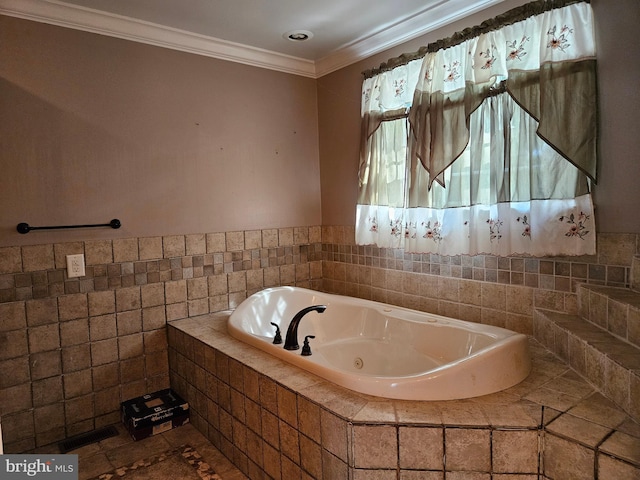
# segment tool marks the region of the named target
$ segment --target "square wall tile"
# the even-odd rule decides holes
[[[278,230],[278,246],[289,246],[293,245],[293,238],[294,240],[293,232],[293,228],[282,228]]]
[[[348,473],[349,470],[346,462],[335,456],[323,449],[322,454],[322,476],[319,478],[334,479],[345,479],[349,478]]]
[[[322,449],[320,445],[304,435],[300,435],[301,466],[305,471],[310,473],[313,478],[322,478]]]
[[[226,238],[225,251],[231,252],[236,251],[241,251],[245,249],[244,238],[244,231],[237,231],[235,232],[226,232]]]
[[[60,341],[58,323],[29,328],[28,330],[29,348],[29,352],[36,353],[58,349],[60,346]]]
[[[259,230],[254,230],[250,231],[244,231],[244,249],[249,250],[258,249],[262,248],[262,232]]]
[[[86,395],[92,393],[92,373],[90,369],[86,369],[70,373],[67,373],[63,376],[64,394],[65,399],[75,398],[82,395]]]
[[[91,292],[87,293],[88,299],[88,305],[89,315],[93,316],[97,316],[116,312],[115,299],[115,291],[111,290],[107,291]]]
[[[294,230],[294,235],[293,239],[294,245],[300,245],[309,243],[309,227],[295,227]]]
[[[90,340],[93,341],[104,340],[109,338],[113,338],[117,336],[116,315],[114,314],[107,315],[103,315],[89,318],[89,330]]]
[[[171,235],[162,237],[163,251],[163,258],[170,259],[168,258],[180,257],[185,255],[186,248],[184,235]]]
[[[381,468],[396,469],[398,466],[398,439],[395,426],[361,426],[355,425],[353,428],[353,442],[354,466],[357,468]]]
[[[29,326],[36,326],[58,322],[58,304],[55,298],[41,298],[43,299],[28,300],[26,303],[26,319]]]
[[[14,273],[18,273],[22,271],[22,252],[20,247],[0,247],[0,274]]]
[[[116,321],[117,331],[119,336],[132,334],[134,333],[138,333],[142,331],[142,321],[141,310],[134,310],[125,312],[118,313],[116,317]]]
[[[6,303],[0,304],[0,318],[2,318],[2,322],[0,322],[0,332],[22,329],[27,326],[27,316],[24,302],[10,302]],[[57,319],[57,310],[54,318]]]
[[[262,434],[262,438],[269,444],[275,446],[279,446],[280,442],[280,438],[279,423],[277,416],[263,408],[261,414]]]
[[[61,351],[57,350],[53,351],[45,352],[33,354],[29,356],[31,379],[33,381],[40,379],[62,375]]]
[[[78,294],[66,295],[58,297],[59,320],[63,321],[75,319],[84,318],[88,316],[88,306],[87,295],[79,292]]]
[[[196,278],[192,278],[187,280],[187,293],[189,301],[190,300],[207,298],[208,294],[208,283],[206,277],[200,277]]]
[[[207,253],[211,253],[222,252],[226,251],[226,238],[225,233],[222,232],[218,233],[211,233],[206,235],[206,249]]]
[[[308,400],[303,397],[299,397],[298,402],[298,420],[300,432],[306,435],[317,443],[320,443],[321,439],[320,434],[321,431],[320,426],[320,407],[316,404]]]
[[[92,240],[85,242],[85,257],[86,265],[100,265],[113,263],[113,249],[111,240]]]
[[[270,445],[266,443],[263,444],[264,460],[264,469],[267,474],[270,478],[279,479],[281,478],[281,465],[279,452]]]
[[[22,260],[23,270],[26,272],[33,272],[43,270],[51,270],[55,268],[53,244],[44,244],[42,245],[30,245],[22,247]]]
[[[89,323],[87,318],[80,319],[60,323],[60,330],[61,346],[63,347],[87,343],[89,340]]]
[[[130,262],[139,260],[139,243],[137,238],[130,238],[126,239],[113,239],[113,249],[114,261],[117,263]]]
[[[63,348],[61,353],[63,374],[66,374],[72,372],[90,368],[91,366],[91,350],[89,344],[81,344]]]
[[[163,241],[162,237],[143,237],[138,239],[139,257],[140,261],[141,260],[163,259]]]
[[[522,431],[499,430],[493,432],[492,447],[493,466],[492,471],[498,473],[529,473],[538,474],[539,452],[539,432],[536,430]]]
[[[116,295],[116,311],[121,312],[139,309],[141,308],[141,301],[140,286],[133,286],[135,287],[120,288],[115,291]]]
[[[545,434],[543,458],[544,474],[550,478],[555,479],[592,480],[594,477],[594,464],[595,456],[594,451],[578,444],[555,436],[550,434]]]
[[[33,402],[33,406],[37,407],[54,403],[61,401],[64,397],[63,392],[62,376],[52,377],[32,382]]]
[[[30,381],[30,377],[29,360],[28,355],[7,360],[0,361],[0,389],[2,389]]]
[[[152,284],[143,285],[140,287],[141,297],[141,305],[143,308],[148,307],[160,306],[164,306],[165,300],[165,296],[164,285],[161,283],[154,283]]]
[[[443,428],[438,428],[399,427],[399,436],[400,450],[399,454],[400,468],[405,469],[442,470],[444,466]]]
[[[278,416],[280,418],[296,429],[298,428],[298,420],[297,397],[296,393],[283,387],[279,386],[277,388]]]
[[[266,230],[262,230],[262,248],[274,248],[278,246],[278,229],[268,229]]]
[[[190,234],[185,236],[186,251],[186,255],[203,255],[207,252],[206,243],[206,236],[203,234]]]
[[[36,408],[34,411],[35,432],[44,432],[55,428],[64,426],[64,407],[62,403],[58,403]]]
[[[97,366],[106,364],[117,361],[118,359],[117,339],[115,338],[105,340],[91,343],[91,358],[92,366]]]
[[[298,465],[300,462],[300,447],[299,432],[287,423],[281,420],[279,423],[280,447],[281,452]]]
[[[186,280],[180,280],[178,281],[165,283],[165,292],[166,304],[171,304],[175,303],[184,302],[187,300],[187,287]]]
[[[491,468],[491,432],[485,429],[445,428],[445,456],[446,462],[445,467],[447,471],[472,471],[489,472]]]
[[[322,408],[321,413],[321,429],[322,447],[332,454],[336,456],[344,462],[348,461],[347,449],[348,441],[347,422],[339,417]]]

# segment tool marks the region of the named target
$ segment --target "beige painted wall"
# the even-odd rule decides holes
[[[636,61],[640,54],[640,37],[637,33],[637,20],[640,16],[640,2],[636,0],[592,0],[596,24],[599,72],[600,118],[600,163],[598,184],[594,189],[598,227],[600,232],[621,233],[640,233],[640,194],[638,188],[640,176],[640,87],[640,63]],[[355,209],[357,190],[358,139],[360,134],[360,103],[362,71],[376,67],[382,62],[401,54],[417,51],[419,47],[449,36],[455,32],[478,24],[527,1],[507,0],[499,5],[456,23],[320,78],[318,82],[322,200],[322,225],[353,225],[355,221]]]
[[[408,52],[526,2],[522,0],[508,0],[495,7],[315,80],[52,26],[0,16],[0,246],[43,243],[102,238],[120,238],[318,225],[353,225],[356,204],[361,72],[401,53]],[[598,38],[601,117],[601,163],[599,184],[595,187],[599,231],[640,233],[640,197],[636,184],[640,176],[638,120],[635,112],[640,112],[640,64],[633,61],[640,52],[640,41],[633,23],[640,12],[638,0],[620,0],[605,6],[604,0],[593,0]],[[14,229],[18,222],[45,225],[107,222],[118,217],[124,225],[120,230],[103,229],[39,232],[19,236]]]
[[[321,220],[316,80],[83,32],[0,16],[0,246],[105,238],[132,237],[319,225]],[[119,230],[103,229],[16,233],[16,224],[27,221],[31,226],[105,223],[118,217],[124,226]]]

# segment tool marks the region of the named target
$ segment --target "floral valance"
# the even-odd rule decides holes
[[[495,255],[589,255],[595,252],[594,210],[590,188],[596,177],[597,104],[595,43],[592,10],[587,0],[549,0],[532,2],[430,45],[413,54],[399,57],[365,73],[362,94],[362,123],[356,227],[356,244],[405,249],[409,252],[451,255],[489,253]]]
[[[412,133],[412,155],[418,157],[432,180],[443,184],[442,172],[458,158],[469,142],[469,116],[496,87],[504,86],[517,103],[539,123],[538,134],[560,154],[595,181],[596,177],[596,154],[597,120],[595,47],[592,11],[588,3],[581,2],[550,10],[464,40],[452,46],[427,53],[424,57],[409,116]]]

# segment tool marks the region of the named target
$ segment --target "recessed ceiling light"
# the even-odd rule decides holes
[[[283,34],[283,37],[289,40],[296,42],[300,42],[308,40],[313,37],[313,33],[309,31],[303,30],[293,30],[287,32]]]

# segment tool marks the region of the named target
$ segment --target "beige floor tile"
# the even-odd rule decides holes
[[[106,452],[107,457],[116,467],[130,464],[137,460],[146,458],[164,452],[172,447],[161,435],[157,435],[132,443],[122,445]]]
[[[178,446],[188,444],[197,450],[205,461],[225,480],[244,480],[248,478],[243,474],[192,425],[187,424],[164,433],[134,442],[123,425],[117,424],[119,435],[102,441],[79,448],[68,453],[79,455],[79,480],[85,480],[113,470],[118,467],[132,464],[133,462],[156,455]]]
[[[85,480],[113,470],[114,466],[108,459],[105,453],[98,453],[93,455],[84,457],[78,457],[78,467],[79,471],[78,476],[78,480]],[[72,454],[76,452],[69,452]]]

